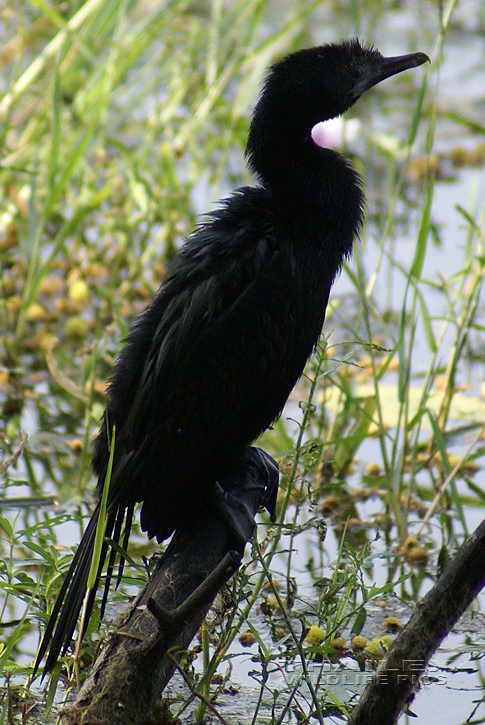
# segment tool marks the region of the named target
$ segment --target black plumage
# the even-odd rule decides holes
[[[93,467],[102,485],[105,477],[112,425],[116,427],[114,466],[108,496],[106,536],[119,540],[124,519],[126,545],[135,502],[142,502],[141,523],[148,536],[163,540],[175,530],[186,530],[214,504],[213,490],[217,481],[227,479],[251,443],[278,417],[321,333],[330,288],[362,225],[364,200],[361,181],[351,164],[336,151],[319,147],[310,137],[313,125],[344,113],[369,87],[394,74],[429,60],[421,53],[386,59],[376,50],[353,40],[304,50],[289,55],[270,69],[252,118],[246,153],[249,165],[259,181],[256,187],[239,189],[201,223],[182,248],[158,294],[134,326],[112,374],[103,426],[95,444]],[[99,507],[93,514],[57,601],[40,649],[37,666],[53,638],[46,665],[47,672],[68,648],[83,600]]]

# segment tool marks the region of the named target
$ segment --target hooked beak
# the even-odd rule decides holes
[[[362,95],[365,91],[384,80],[405,70],[419,66],[426,62],[430,62],[430,58],[425,53],[419,52],[393,57],[383,58],[378,67],[371,70],[369,68],[369,73],[364,75],[360,82],[355,89],[356,96]]]

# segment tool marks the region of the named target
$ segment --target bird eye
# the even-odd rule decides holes
[[[362,67],[358,66],[351,66],[349,70],[349,81],[351,84],[355,84],[361,77],[363,73]]]

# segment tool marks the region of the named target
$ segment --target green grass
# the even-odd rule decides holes
[[[30,673],[38,637],[73,553],[62,524],[70,521],[69,542],[76,542],[93,507],[90,448],[103,408],[104,384],[129,325],[157,289],[169,261],[202,212],[233,187],[251,182],[243,159],[249,116],[265,67],[282,54],[313,43],[357,34],[377,44],[400,11],[376,0],[356,4],[269,0],[194,2],[91,1],[56,4],[35,0],[2,10],[0,129],[0,241],[1,285],[0,324],[1,484],[4,501],[13,500],[0,517],[0,600],[2,631],[0,666],[6,685],[1,717],[21,718],[14,706],[22,678]],[[474,400],[463,414],[454,413],[483,378],[483,317],[480,299],[484,273],[484,201],[480,149],[472,138],[476,157],[450,153],[445,134],[484,134],[473,110],[441,105],[440,70],[462,21],[455,4],[421,4],[415,30],[391,36],[401,43],[396,52],[419,49],[431,54],[433,65],[393,78],[367,95],[350,114],[363,121],[354,161],[364,177],[369,199],[368,222],[351,263],[342,271],[347,292],[333,296],[322,340],[283,417],[261,442],[281,463],[282,476],[278,523],[261,527],[251,560],[231,584],[235,602],[201,640],[203,671],[186,668],[202,692],[209,693],[211,676],[242,656],[238,638],[249,627],[258,645],[254,722],[282,722],[262,706],[276,696],[269,672],[280,667],[282,654],[306,667],[311,658],[335,657],[334,638],[361,632],[371,603],[389,594],[414,601],[471,529],[467,519],[471,507],[483,507],[485,496],[474,470],[483,457],[483,404]],[[435,194],[447,177],[462,175],[459,163],[476,164],[476,194],[456,210],[460,223],[459,236],[436,224]],[[303,721],[311,711],[321,723],[328,705],[312,687],[305,705],[296,687],[279,696],[282,710]],[[139,564],[158,549],[135,530],[129,556]],[[460,262],[445,276],[429,266],[437,245]],[[301,627],[321,625],[326,637],[319,646],[305,644]],[[94,620],[79,661],[90,663],[97,624]],[[144,574],[129,566],[123,583],[141,585]],[[126,602],[123,586],[112,600]],[[415,547],[404,544],[409,537],[418,537]],[[484,21],[476,15],[477,34]]]

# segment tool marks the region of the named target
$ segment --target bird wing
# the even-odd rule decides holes
[[[139,320],[121,356],[112,381],[106,421],[116,424],[118,460],[110,491],[111,501],[144,500],[144,512],[153,510],[152,522],[147,525],[149,534],[164,538],[175,527],[180,501],[200,498],[210,478],[229,465],[279,414],[314,345],[323,319],[321,314],[318,329],[302,347],[298,338],[301,334],[300,313],[304,296],[300,274],[295,275],[291,260],[274,232],[270,233],[266,209],[255,214],[253,205],[251,218],[226,207],[195,233],[180,255],[173,270],[154,301]],[[106,434],[98,442],[94,465],[100,474],[100,446],[105,446],[104,461],[107,455]]]

